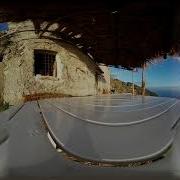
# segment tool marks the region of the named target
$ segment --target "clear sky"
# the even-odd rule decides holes
[[[145,72],[145,76],[147,87],[175,87],[180,86],[180,57],[169,57],[165,60],[162,60],[162,61],[151,64],[148,65]],[[110,68],[111,72],[112,75],[121,80],[127,82],[131,82],[132,80],[132,72],[126,70],[114,68]],[[134,82],[139,85],[141,84],[141,74],[142,70],[138,68],[138,72],[134,72]]]
[[[8,24],[6,23],[0,23],[0,31],[4,31],[8,29]]]

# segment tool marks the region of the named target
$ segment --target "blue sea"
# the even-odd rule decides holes
[[[158,94],[159,96],[164,97],[169,97],[176,98],[180,99],[180,88],[179,86],[177,87],[151,87],[148,89]]]

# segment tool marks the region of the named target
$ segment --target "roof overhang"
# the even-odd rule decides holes
[[[163,56],[165,59],[167,54],[172,54],[179,51],[180,33],[180,5],[178,1],[150,0],[151,1],[137,0],[125,1],[118,3],[114,1],[109,2],[97,1],[68,1],[52,1],[48,2],[50,3],[41,1],[19,2],[21,1],[11,2],[5,1],[0,3],[0,22],[15,21],[23,21],[29,19],[33,21],[37,31],[43,31],[40,26],[44,21],[48,21],[50,25],[54,23],[59,23],[59,28],[54,32],[57,36],[61,36],[65,40],[69,41],[76,45],[79,44],[83,52],[87,54],[90,53],[95,61],[98,63],[104,63],[108,65],[122,66],[126,68],[141,67],[145,62],[150,61],[154,58]],[[82,36],[78,38],[74,37],[78,35]],[[48,29],[44,29],[45,32]]]

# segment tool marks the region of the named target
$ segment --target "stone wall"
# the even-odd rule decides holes
[[[96,82],[95,73],[96,75],[96,69],[88,56],[84,54],[77,48],[67,43],[41,38],[41,39],[32,31],[22,31],[24,32],[14,34],[11,39],[11,43],[4,53],[4,101],[8,102],[11,104],[17,104],[24,100],[24,96],[33,94],[44,93],[57,93],[75,96],[81,96],[94,95],[97,93]],[[34,51],[35,49],[49,50],[56,51],[57,75],[56,77],[50,76],[42,76],[34,75]],[[21,30],[25,30],[33,27],[31,22],[24,22],[24,24],[20,24]],[[15,23],[11,23],[9,26],[10,30],[19,26]]]
[[[3,83],[4,85],[3,81],[4,83],[3,69],[3,64],[4,63],[0,62],[0,103],[4,102],[3,101]]]
[[[110,92],[110,72],[107,66],[105,65],[99,65],[100,69],[104,72],[101,76],[98,77],[98,93],[101,94],[109,94]]]

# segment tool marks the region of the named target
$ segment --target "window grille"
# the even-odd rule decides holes
[[[52,51],[42,50],[34,50],[34,61],[35,59],[34,66],[34,71],[35,75],[39,74],[43,76],[53,76],[55,72],[56,75],[56,69],[55,60],[56,52]]]

